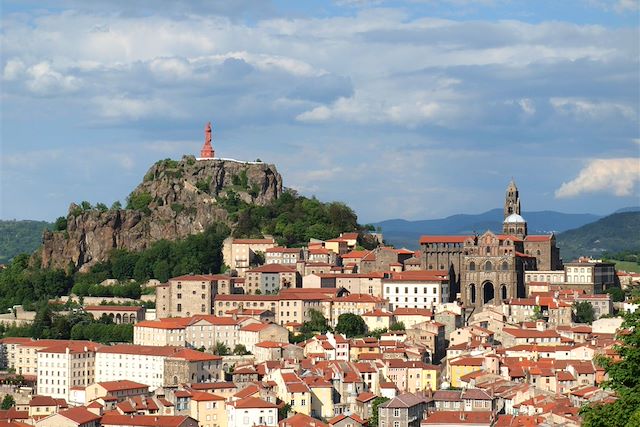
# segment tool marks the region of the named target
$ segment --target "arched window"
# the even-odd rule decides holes
[[[485,264],[485,271],[492,271],[492,263],[489,261],[488,260]]]
[[[501,287],[501,298],[502,300],[506,300],[508,297],[506,284],[502,284]]]
[[[476,269],[475,262],[471,261],[469,265],[469,270],[471,271],[475,271]]]
[[[507,262],[505,260],[502,264],[501,268],[503,271],[507,271],[509,268],[509,266]]]
[[[476,285],[474,284],[470,284],[469,286],[470,302],[473,304],[475,304],[476,300]]]
[[[490,254],[491,250],[489,246],[487,246],[486,249],[486,253],[489,254]]]
[[[541,251],[539,250],[537,250],[537,255],[541,255]]]

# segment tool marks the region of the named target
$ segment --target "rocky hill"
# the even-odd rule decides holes
[[[231,197],[255,205],[267,205],[282,195],[282,179],[274,165],[257,162],[241,162],[215,159],[199,161],[192,156],[184,156],[181,161],[163,160],[155,163],[145,175],[143,180],[129,196],[126,209],[85,209],[75,204],[71,204],[66,220],[66,229],[52,232],[47,230],[43,235],[43,245],[34,257],[44,267],[67,268],[71,262],[75,270],[86,271],[97,262],[105,261],[113,249],[122,249],[137,251],[147,248],[150,244],[161,239],[174,240],[202,232],[210,223],[221,222],[234,226],[223,203]]]

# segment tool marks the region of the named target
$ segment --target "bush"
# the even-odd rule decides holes
[[[148,214],[150,211],[148,207],[153,199],[150,193],[146,192],[140,193],[134,193],[130,194],[127,200],[127,209],[139,210],[144,212]]]
[[[60,216],[62,217],[58,217],[54,223],[54,231],[65,231],[67,228],[68,222],[67,224],[67,219],[68,218]]]

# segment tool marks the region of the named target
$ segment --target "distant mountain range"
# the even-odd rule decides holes
[[[572,260],[582,255],[596,258],[607,252],[636,251],[640,252],[640,212],[636,211],[624,210],[624,211],[607,216],[592,223],[562,233],[557,236],[557,242],[563,260]]]
[[[415,249],[419,246],[418,241],[420,236],[425,234],[440,235],[461,235],[477,233],[482,233],[488,230],[502,232],[503,209],[493,209],[480,214],[459,214],[440,219],[410,221],[399,219],[386,220],[372,225],[381,228],[386,241],[394,246]],[[593,214],[570,214],[553,211],[533,211],[521,213],[528,223],[528,233],[533,234],[539,234],[558,233],[590,223],[602,218],[602,216]]]

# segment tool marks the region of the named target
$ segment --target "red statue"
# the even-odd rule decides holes
[[[214,152],[213,148],[211,144],[212,137],[211,136],[212,130],[210,121],[205,127],[205,142],[201,150],[200,158],[206,159],[210,159],[214,158]]]

